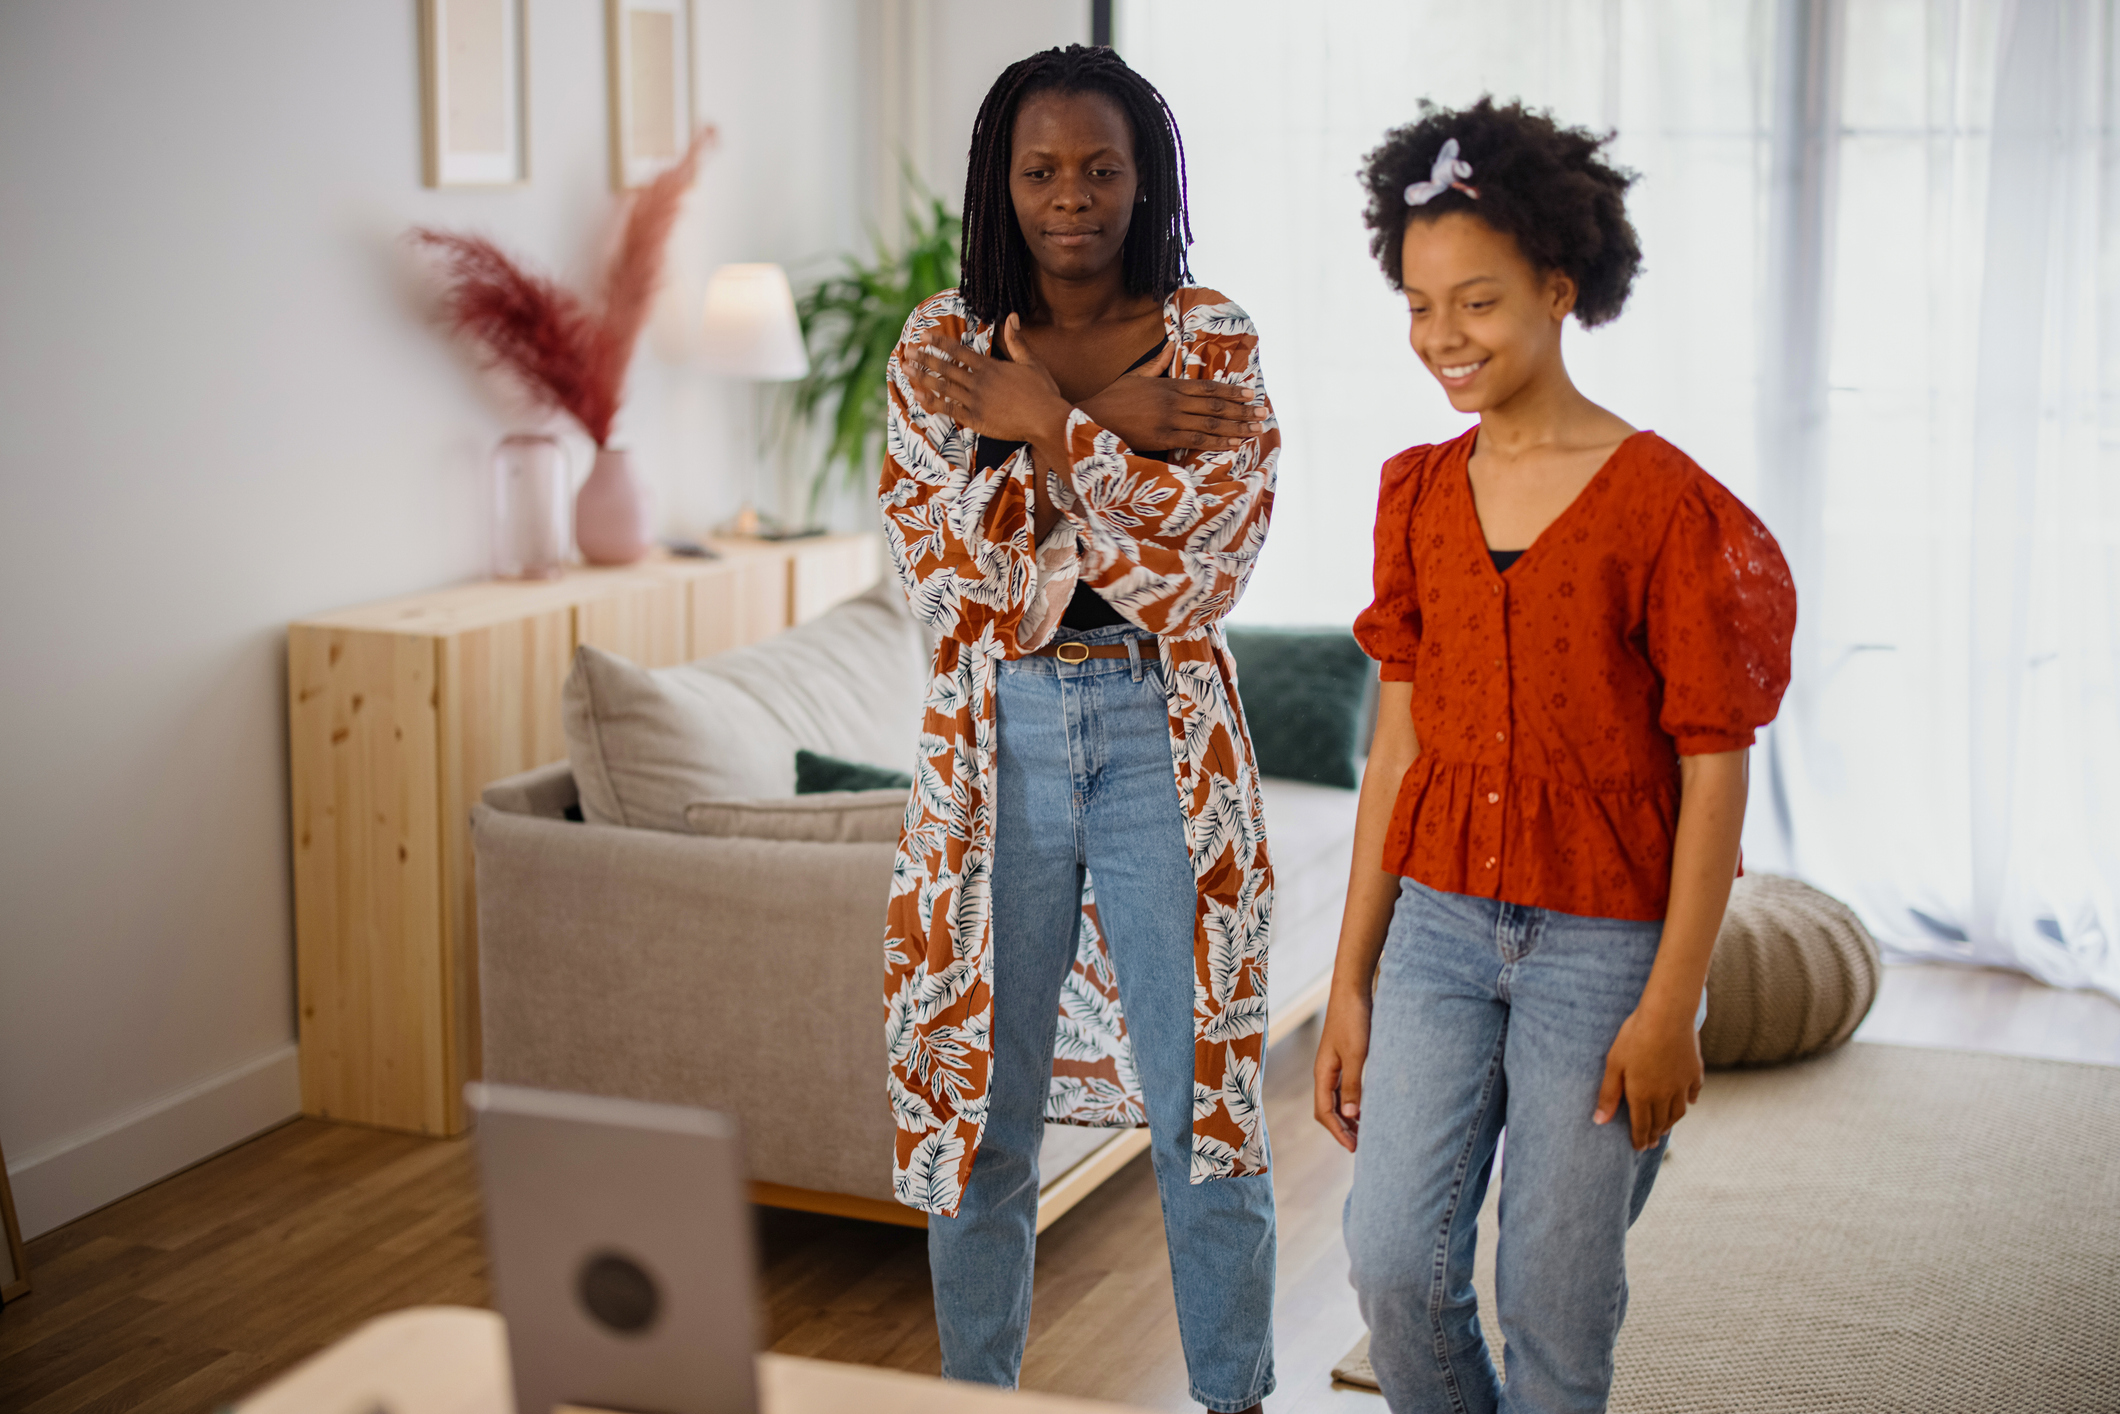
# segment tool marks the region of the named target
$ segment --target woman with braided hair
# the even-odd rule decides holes
[[[879,489],[893,558],[915,611],[940,637],[887,921],[889,1089],[897,1125],[896,1196],[926,1211],[945,1376],[1011,1387],[1028,1331],[1044,1121],[1149,1128],[1193,1397],[1214,1411],[1251,1410],[1271,1388],[1275,1224],[1259,1078],[1266,1019],[1266,938],[1272,888],[1255,764],[1220,623],[1242,592],[1268,528],[1278,444],[1249,317],[1218,293],[1189,286],[1182,146],[1162,97],[1110,50],[1068,46],[1011,65],[988,93],[974,131],[965,196],[963,283],[916,310],[890,363],[888,448]]]

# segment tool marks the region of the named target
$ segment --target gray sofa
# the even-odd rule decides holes
[[[900,673],[901,644],[852,668],[846,685],[823,681],[866,650],[849,642],[908,634],[911,654],[924,652],[889,584],[814,621],[747,649],[655,675],[598,655],[577,659],[566,706],[573,759],[492,784],[474,811],[484,1073],[492,1081],[708,1106],[738,1115],[759,1200],[904,1222],[920,1216],[891,1202],[892,1118],[885,1102],[881,938],[899,796],[773,798],[793,788],[758,789],[793,772],[788,742],[889,765],[912,746],[925,665]],[[1264,794],[1278,883],[1270,965],[1271,1030],[1284,1035],[1323,1001],[1351,854],[1355,792],[1268,778]],[[1050,1127],[1042,1161],[1041,1227],[1145,1145],[1145,1132]],[[716,751],[706,738],[730,724],[768,740],[750,761],[725,757],[708,785],[765,798],[727,811],[697,805],[672,817],[673,802],[701,782],[690,759],[646,786],[612,764]],[[732,681],[768,708],[769,726],[723,700]],[[809,838],[748,838],[743,820],[756,816],[775,833]],[[786,682],[800,683],[801,703],[775,699]],[[659,816],[656,827],[618,821]]]

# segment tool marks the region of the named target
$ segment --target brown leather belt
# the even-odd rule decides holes
[[[1128,659],[1130,655],[1127,643],[1092,645],[1070,640],[1048,645],[1033,651],[1032,655],[1054,657],[1063,663],[1076,664],[1092,659]],[[1129,640],[1137,646],[1140,657],[1145,661],[1153,660],[1157,655],[1156,640],[1152,637],[1142,637]]]

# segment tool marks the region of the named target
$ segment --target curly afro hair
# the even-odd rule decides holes
[[[1576,318],[1586,327],[1604,323],[1619,315],[1643,261],[1638,238],[1626,215],[1624,197],[1637,175],[1607,162],[1599,153],[1611,137],[1559,125],[1546,113],[1527,111],[1519,102],[1499,106],[1486,96],[1467,109],[1448,110],[1425,104],[1419,121],[1391,130],[1365,160],[1360,176],[1368,197],[1364,221],[1371,230],[1370,249],[1394,289],[1403,289],[1402,242],[1407,223],[1465,211],[1513,238],[1534,269],[1564,272],[1577,285]],[[1466,182],[1478,191],[1477,199],[1453,187],[1419,206],[1408,206],[1404,194],[1410,184],[1427,181],[1444,142],[1454,138],[1473,175]]]

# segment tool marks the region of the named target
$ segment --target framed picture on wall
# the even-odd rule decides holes
[[[528,181],[525,0],[419,0],[424,140],[424,183],[431,187],[517,185]]]
[[[645,184],[678,159],[686,149],[694,129],[691,0],[606,0],[613,183],[621,191]]]

